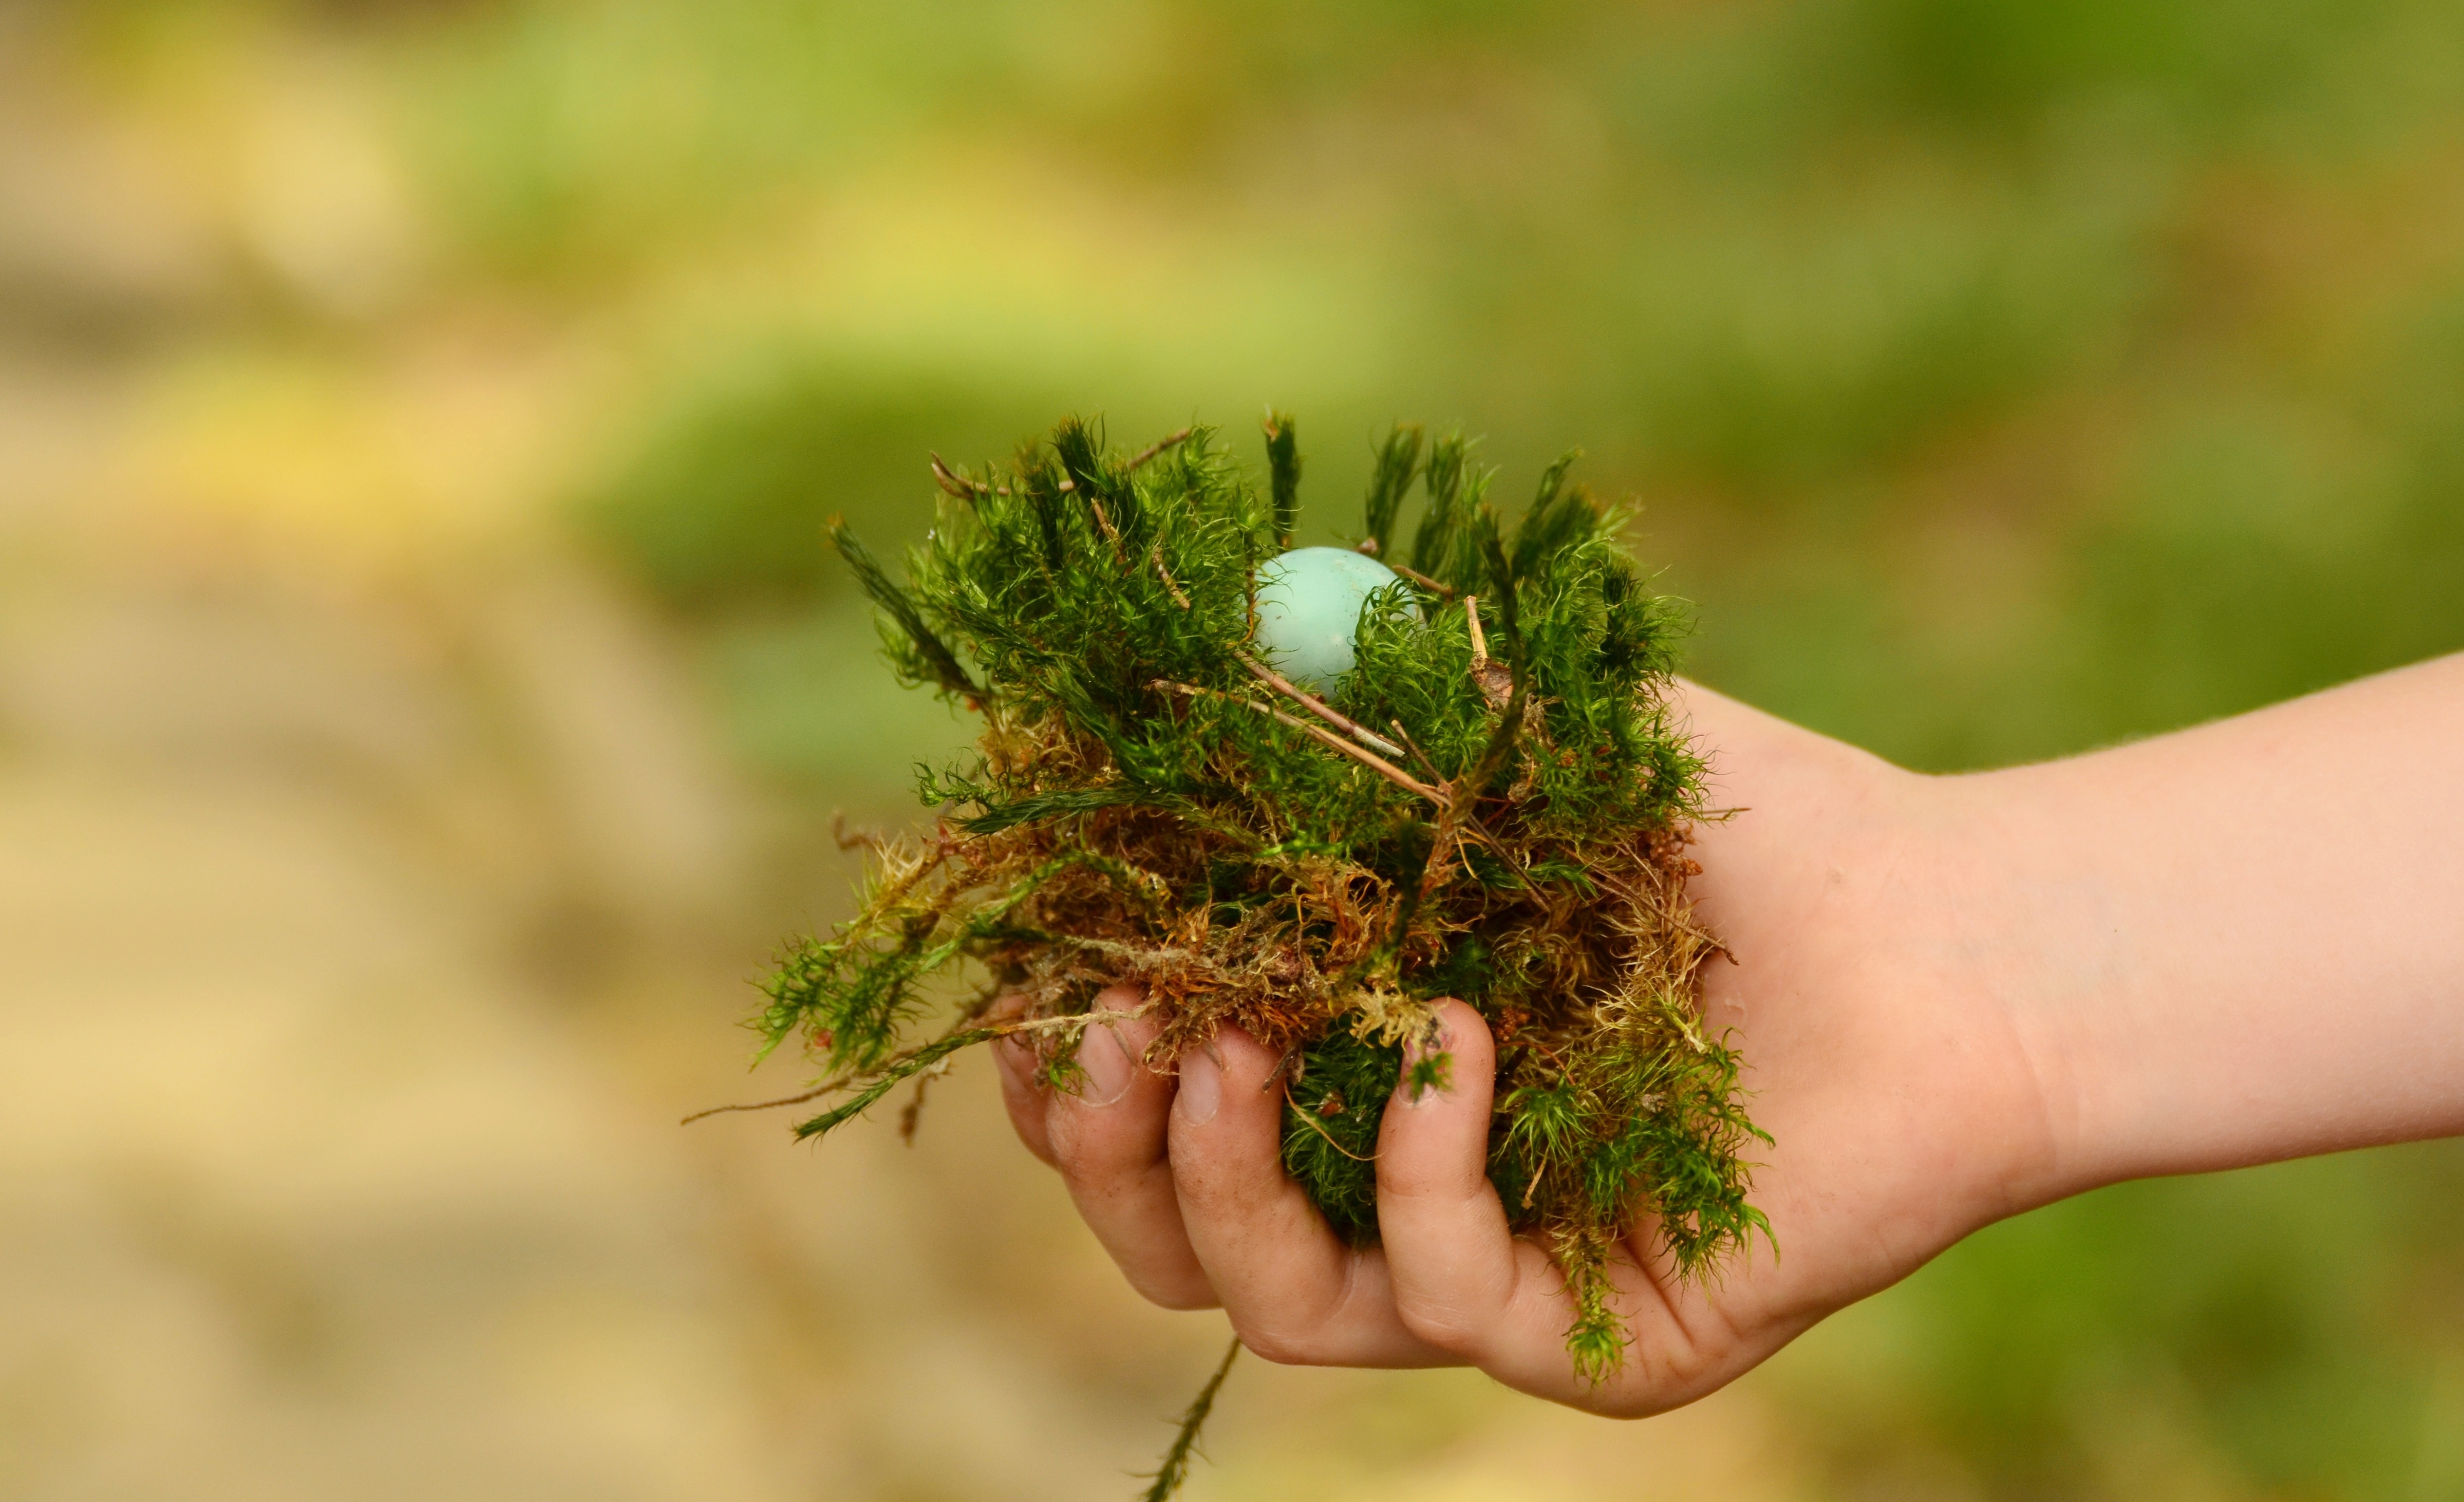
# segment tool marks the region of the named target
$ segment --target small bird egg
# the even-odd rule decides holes
[[[1354,635],[1363,605],[1371,593],[1399,582],[1397,573],[1366,555],[1344,548],[1318,546],[1290,550],[1259,568],[1254,638],[1268,663],[1302,687],[1323,693],[1353,667]]]

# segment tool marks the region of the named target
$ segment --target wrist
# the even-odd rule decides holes
[[[2000,1151],[1980,1160],[1979,1226],[2126,1177],[2114,1166],[2105,1121],[2090,1105],[2112,1090],[2109,1007],[2117,962],[2097,944],[2113,927],[2102,890],[2082,874],[2046,870],[2038,861],[2044,846],[2027,827],[2035,816],[2024,785],[2001,773],[1925,777],[1919,805],[1932,888],[1916,918],[1928,932],[1910,940],[1913,951],[1930,953],[1946,983],[1974,1013],[1979,1031],[1999,1037],[2013,1066],[2002,1073],[1990,1139]]]
[[[2093,1186],[2095,1154],[2085,1137],[2079,1092],[2081,1037],[2046,1023],[2057,1013],[2035,1004],[2032,993],[2051,972],[2031,917],[2033,896],[2011,858],[2008,790],[1988,777],[1895,773],[1870,841],[1896,878],[1879,885],[1872,909],[1863,918],[1874,961],[1862,983],[1899,1038],[1913,1111],[1936,1156],[1934,1180],[1925,1189],[1935,1249],[1996,1221]]]
[[[1706,739],[1715,748],[1715,793],[1745,806],[1735,819],[1704,832],[1697,903],[1737,960],[1708,975],[1711,1022],[1742,1039],[1756,1117],[1777,1138],[1770,1207],[1783,1226],[1827,1219],[1824,1203],[1850,1182],[1872,1219],[1874,1259],[1851,1282],[1877,1288],[1979,1226],[2066,1193],[2063,1171],[2074,1160],[2063,1061],[2023,1031],[2001,976],[2015,967],[1978,890],[1991,874],[1991,848],[1978,829],[1991,808],[1969,780],[1911,774],[1839,742],[1727,706]]]

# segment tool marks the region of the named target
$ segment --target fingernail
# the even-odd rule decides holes
[[[1087,1078],[1079,1096],[1086,1106],[1105,1107],[1120,1099],[1130,1086],[1135,1064],[1129,1058],[1112,1027],[1097,1025],[1087,1028],[1077,1052],[1077,1062]]]
[[[1219,1107],[1221,1091],[1221,1068],[1209,1046],[1202,1046],[1184,1054],[1180,1061],[1175,1113],[1191,1125],[1201,1125],[1211,1120]]]

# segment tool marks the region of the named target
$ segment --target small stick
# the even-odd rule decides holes
[[[846,1088],[854,1076],[843,1075],[799,1094],[759,1102],[731,1104],[706,1109],[682,1117],[678,1125],[687,1125],[705,1117],[724,1113],[760,1111],[806,1102]]]
[[[1190,437],[1195,429],[1186,427],[1157,440],[1130,459],[1126,467],[1133,472],[1167,450],[1176,447]]]
[[[1018,1033],[1061,1030],[1090,1026],[1113,1026],[1144,1016],[1154,1004],[1150,1002],[1136,1007],[1096,1014],[1074,1014],[1007,1023],[987,1029],[991,1038],[996,1039]],[[699,1111],[681,1119],[680,1125],[689,1124],[708,1116],[734,1112],[750,1112],[803,1103],[852,1086],[863,1074],[845,1073],[799,1094],[766,1101],[724,1105]],[[884,1071],[897,1067],[898,1059],[882,1067]]]
[[[1426,753],[1410,735],[1399,719],[1390,717],[1390,726],[1417,762],[1433,780],[1442,782],[1442,778]]]
[[[1397,561],[1386,561],[1386,566],[1403,577],[1444,599],[1452,599],[1455,595],[1455,589]]]
[[[1498,706],[1505,707],[1513,694],[1519,691],[1511,672],[1489,657],[1477,607],[1477,595],[1466,595],[1463,600],[1473,653],[1469,672],[1475,684],[1485,697]]]
[[[938,487],[954,497],[972,500],[976,495],[988,491],[990,487],[980,482],[964,479],[953,472],[936,453],[930,455],[931,469]]]
[[[1177,583],[1164,563],[1159,543],[1151,545],[1151,559],[1157,572],[1181,608],[1188,610],[1193,608],[1192,602]]]
[[[1502,855],[1506,852],[1506,845],[1482,822],[1474,799],[1458,795],[1450,801],[1449,806],[1458,810],[1473,831],[1485,842]],[[1409,748],[1414,758],[1433,781],[1441,784],[1444,782],[1431,759],[1397,718],[1390,718],[1390,726]]]
[[[883,851],[892,841],[878,829],[860,828],[851,833],[847,831],[845,809],[834,809],[831,820],[831,831],[834,842],[839,850],[846,850],[861,848],[877,852]]]
[[[1086,494],[1092,516],[1111,545],[1116,562],[1125,574],[1129,570],[1122,547],[1120,535],[1110,519],[1098,496],[1091,490]],[[1071,488],[1070,482],[1065,481],[1061,489],[1067,490]]]
[[[1314,1119],[1312,1114],[1295,1102],[1287,1101],[1289,1107],[1300,1120],[1321,1136],[1328,1143],[1345,1156],[1360,1162],[1373,1162],[1376,1160],[1376,1154],[1365,1156],[1353,1152],[1334,1139],[1325,1127]]]
[[[1228,694],[1158,678],[1151,686],[1193,696],[1216,696],[1264,714],[1313,737],[1330,747],[1355,760],[1406,789],[1442,805],[1446,802],[1441,788],[1422,783],[1371,752],[1344,740],[1322,728],[1274,707]]]
[[[1426,774],[1433,784],[1445,786],[1447,781],[1436,766],[1433,760],[1397,718],[1390,717],[1389,724],[1398,740],[1406,746],[1415,762]],[[1463,815],[1479,828],[1477,814],[1468,802],[1459,797],[1449,799],[1450,807],[1459,806]],[[1478,829],[1482,835],[1494,841],[1485,828]]]
[[[1243,1348],[1242,1340],[1236,1336],[1216,1370],[1180,1419],[1174,1440],[1141,1502],[1168,1502],[1178,1491],[1188,1476],[1191,1459],[1197,1454],[1199,1434],[1235,1358]]]
[[[1449,801],[1442,789],[1419,781],[1371,751],[1355,745],[1312,723],[1301,719],[1272,706],[1216,691],[1158,678],[1150,686],[1194,697],[1210,696],[1220,697],[1275,718],[1312,737],[1332,749],[1361,762],[1398,786],[1425,798],[1443,808]]]
[[[1293,699],[1337,728],[1353,736],[1371,748],[1390,757],[1402,757],[1405,753],[1402,747],[1388,741],[1348,718],[1245,652],[1236,652],[1236,656],[1251,674],[1268,686]]]
[[[1294,1084],[1300,1083],[1303,1077],[1304,1066],[1301,1044],[1293,1044],[1279,1061],[1275,1069],[1261,1086],[1261,1093],[1267,1092],[1289,1071]]]
[[[932,1082],[947,1074],[954,1060],[945,1058],[937,1063],[918,1072],[913,1096],[901,1112],[898,1133],[902,1140],[910,1147],[913,1146],[920,1122],[920,1114],[925,1104],[927,1092]]]

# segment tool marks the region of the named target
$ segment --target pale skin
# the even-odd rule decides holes
[[[1952,778],[1917,775],[1694,686],[1680,685],[1681,706],[1713,762],[1715,800],[1746,810],[1700,831],[1695,902],[1736,957],[1709,973],[1705,1016],[1743,1049],[1753,1117],[1773,1136],[1753,1182],[1782,1254],[1761,1246],[1714,1283],[1678,1283],[1638,1227],[1617,1281],[1633,1341],[1620,1372],[1595,1386],[1573,1374],[1562,1343],[1572,1310],[1543,1250],[1513,1236],[1482,1169],[1493,1046],[1474,1009],[1441,1005],[1451,1088],[1389,1101],[1376,1162],[1381,1248],[1347,1249],[1280,1169],[1277,1057],[1237,1029],[1181,1059],[1177,1079],[1134,1064],[1154,1032],[1143,1017],[1088,1031],[1081,1093],[1038,1088],[1016,1044],[998,1045],[1007,1108],[1025,1145],[1060,1171],[1081,1214],[1138,1292],[1172,1309],[1222,1306],[1245,1345],[1277,1362],[1385,1367],[1472,1364],[1513,1388],[1605,1415],[1640,1416],[1692,1402],[1747,1371],[1830,1313],[1890,1285],[1984,1225],[2102,1184],[2464,1133],[2464,654],[2184,732],[2055,762]],[[1139,996],[1122,989],[1101,1003],[1133,1013]]]

